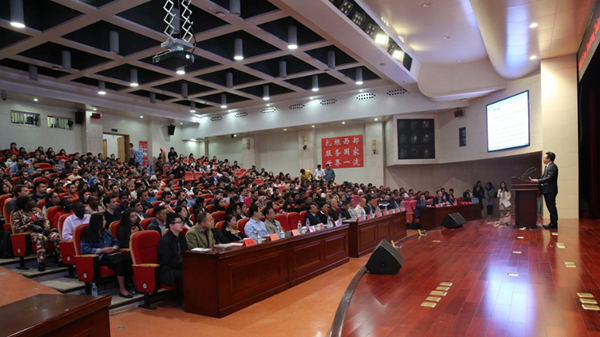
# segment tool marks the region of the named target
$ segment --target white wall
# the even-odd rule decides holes
[[[300,170],[299,163],[299,151],[302,151],[298,142],[297,132],[284,132],[264,134],[255,136],[255,144],[257,151],[257,162],[259,167],[263,167],[268,171],[273,171],[275,175],[280,172],[289,173],[298,175]]]
[[[7,149],[13,141],[17,143],[18,147],[25,147],[28,152],[35,150],[40,145],[46,149],[52,146],[56,153],[61,149],[65,149],[67,153],[82,152],[83,148],[80,141],[82,133],[82,125],[73,124],[73,130],[56,129],[48,127],[47,116],[56,116],[72,118],[74,121],[74,113],[75,109],[68,109],[55,107],[34,103],[30,103],[10,100],[10,98],[6,101],[0,101],[0,149]],[[10,119],[11,110],[25,112],[40,113],[40,127],[11,124]]]
[[[241,166],[245,167],[242,161],[242,138],[232,138],[229,136],[223,136],[209,139],[208,154],[211,158],[216,155],[219,160],[227,159],[231,162],[237,159]]]
[[[111,135],[107,134],[103,134],[103,140],[104,138],[107,142],[107,152],[106,156],[108,157],[112,154],[114,154],[116,158],[117,157],[119,156],[118,147],[118,138],[122,138],[124,136]]]

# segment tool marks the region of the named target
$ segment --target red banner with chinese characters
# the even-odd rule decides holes
[[[139,151],[141,152],[142,156],[142,166],[147,167],[148,165],[148,142],[146,141],[139,141]]]
[[[323,166],[330,164],[332,168],[345,168],[364,167],[364,156],[363,135],[355,135],[353,136],[348,136],[328,138],[322,138],[322,160]]]

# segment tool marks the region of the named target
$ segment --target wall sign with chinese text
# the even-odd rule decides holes
[[[329,163],[333,169],[340,168],[347,168],[364,167],[364,154],[363,135],[355,135],[353,136],[347,136],[328,138],[324,138],[321,140],[322,144],[322,160],[323,166]]]

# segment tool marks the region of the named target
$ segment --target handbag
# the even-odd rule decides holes
[[[31,224],[33,225],[29,225],[29,229],[34,233],[41,233],[43,232],[43,228],[42,226]]]

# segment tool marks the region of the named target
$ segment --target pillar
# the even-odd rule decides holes
[[[366,181],[370,182],[377,186],[386,185],[384,184],[385,170],[385,164],[384,131],[384,125],[381,123],[367,123],[365,126],[365,137],[364,160],[364,164],[367,170],[367,177]],[[373,147],[373,143],[375,141],[376,153],[374,153]]]

